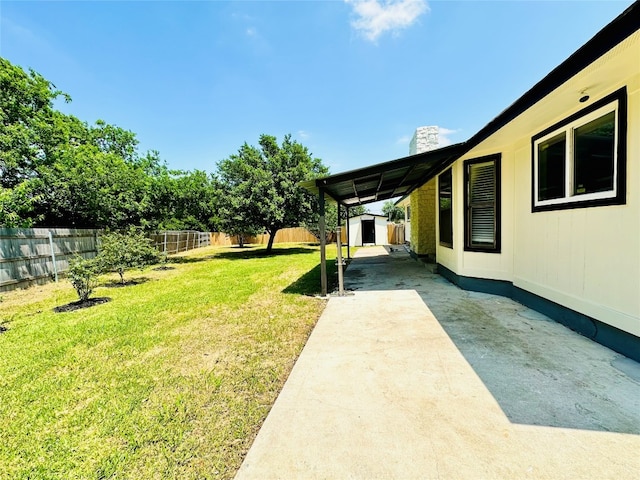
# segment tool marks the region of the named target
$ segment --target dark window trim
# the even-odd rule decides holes
[[[465,235],[464,248],[465,251],[489,253],[501,253],[501,153],[490,155],[467,160],[463,162],[464,176],[464,237]],[[496,184],[495,201],[495,241],[494,246],[489,247],[471,246],[471,233],[469,209],[469,166],[475,164],[488,162],[493,161],[495,165]]]
[[[453,172],[451,167],[439,174],[438,177],[438,203],[439,225],[438,233],[439,241],[439,245],[453,249],[453,196]],[[442,215],[442,211],[440,207],[441,191],[441,186],[440,177],[448,172],[451,180],[451,206],[450,210],[451,222],[451,242],[442,241],[441,236],[442,220],[441,222]]]
[[[626,153],[627,139],[627,90],[625,86],[555,124],[532,137],[531,142],[531,208],[533,213],[538,212],[615,205],[626,205],[626,171],[627,157]],[[535,183],[536,167],[536,151],[535,142],[550,133],[576,121],[602,107],[618,100],[618,123],[617,163],[616,196],[613,197],[580,201],[573,201],[549,205],[535,205],[537,195]]]

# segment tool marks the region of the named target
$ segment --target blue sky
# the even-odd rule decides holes
[[[417,126],[440,125],[446,142],[464,142],[629,6],[632,1],[424,1],[420,0],[310,1],[103,1],[0,1],[0,55],[15,64],[36,70],[74,99],[58,108],[92,124],[97,118],[136,132],[142,152],[154,148],[172,168],[214,171],[217,162],[236,152],[243,143],[255,144],[262,132],[281,137],[289,132],[335,173],[407,156],[411,136]]]

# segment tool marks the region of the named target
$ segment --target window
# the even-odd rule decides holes
[[[410,222],[411,216],[411,209],[410,205],[406,207],[406,221],[409,222]]]
[[[465,203],[465,250],[472,251],[481,251],[495,253],[500,253],[500,154],[487,157],[464,161]]]
[[[532,138],[533,160],[533,211],[539,211],[625,203],[626,165],[625,147],[626,143],[626,90],[622,89],[550,128]]]
[[[453,226],[452,203],[452,171],[451,168],[439,175],[438,180],[439,212],[439,243],[441,245],[453,248]]]

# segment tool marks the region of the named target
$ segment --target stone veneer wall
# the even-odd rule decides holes
[[[436,179],[434,178],[410,194],[411,216],[411,250],[418,255],[435,258],[436,248]],[[421,153],[438,148],[439,144],[438,134],[439,128],[435,126],[417,127],[410,144],[410,155]]]
[[[436,207],[435,203],[436,197],[436,180],[433,179],[428,182],[411,193],[410,197],[411,205],[411,250],[418,255],[423,256],[435,257],[436,249],[436,240],[435,215]]]

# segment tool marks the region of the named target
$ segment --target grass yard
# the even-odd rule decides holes
[[[143,279],[139,284],[120,288],[98,287],[93,297],[111,296],[111,302],[68,313],[53,313],[52,308],[78,299],[68,281],[1,294],[0,307],[0,478],[58,479],[119,478],[146,479],[232,478],[269,410],[321,312],[325,301],[309,295],[319,290],[319,247],[287,244],[274,246],[274,255],[265,257],[263,248],[248,249],[208,247],[174,258],[174,271],[130,271],[125,278]],[[336,258],[334,246],[327,258]],[[116,277],[104,277],[106,285]],[[335,268],[331,259],[329,272]]]

